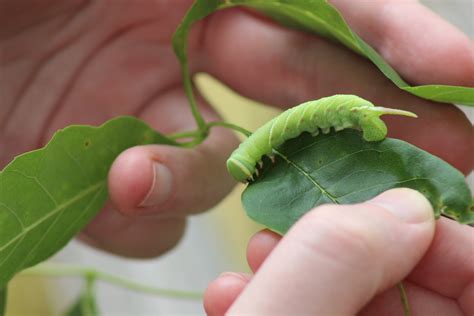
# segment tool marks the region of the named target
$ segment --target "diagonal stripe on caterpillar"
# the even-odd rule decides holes
[[[264,155],[271,155],[274,148],[282,144],[287,140],[294,138],[306,131],[316,136],[320,131],[327,134],[332,127],[336,131],[348,128],[361,130],[366,141],[379,141],[385,139],[387,132],[387,127],[379,117],[386,114],[399,115],[411,117],[418,117],[413,113],[406,111],[375,106],[370,102],[354,95],[336,95],[313,101],[310,101],[289,109],[265,124],[257,130],[236,149],[227,161],[227,168],[229,172],[237,181],[246,182],[253,179],[253,175],[256,171],[256,165]]]

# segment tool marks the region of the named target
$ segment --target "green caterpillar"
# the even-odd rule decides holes
[[[323,133],[328,133],[332,127],[336,131],[348,128],[362,130],[364,140],[369,141],[379,141],[384,139],[387,133],[387,127],[379,117],[386,114],[401,115],[411,117],[418,117],[413,113],[406,111],[375,106],[370,102],[354,95],[336,95],[314,101],[310,101],[289,109],[265,124],[257,130],[236,149],[227,161],[227,168],[229,172],[237,181],[244,182],[253,180],[253,174],[257,172],[256,165],[264,155],[271,155],[274,148],[282,144],[287,140],[294,138],[304,132],[308,132],[314,135],[318,134],[320,129]]]

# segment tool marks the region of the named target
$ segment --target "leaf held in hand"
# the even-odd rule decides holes
[[[57,132],[45,148],[20,155],[0,173],[0,221],[2,228],[0,232],[0,288],[5,286],[15,273],[41,262],[59,250],[85,226],[103,206],[107,197],[107,175],[112,162],[122,151],[133,146],[148,144],[159,144],[178,145],[175,142],[156,132],[140,120],[130,117],[120,117],[109,121],[100,127],[82,126],[72,126]]]
[[[453,218],[462,223],[474,223],[474,214],[471,210],[471,193],[462,173],[444,161],[412,145],[400,140],[387,138],[380,142],[365,142],[358,131],[345,130],[315,137],[305,133],[281,146],[275,162],[266,161],[259,177],[247,187],[242,196],[243,205],[249,217],[277,232],[284,233],[304,214],[316,206],[327,203],[342,204],[350,204],[365,201],[391,188],[405,187],[418,190],[429,199],[437,217],[443,214]]]

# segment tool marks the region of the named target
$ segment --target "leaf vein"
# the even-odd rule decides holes
[[[20,218],[9,206],[2,202],[0,202],[0,206],[3,206],[6,210],[12,214],[21,226],[22,230],[26,227],[25,226],[23,222]]]
[[[62,211],[65,208],[79,200],[85,197],[98,188],[104,185],[105,180],[103,180],[88,188],[82,191],[73,198],[68,201],[57,206],[48,214],[42,217],[31,225],[26,227],[21,233],[15,236],[9,241],[0,247],[0,252],[2,251],[32,230],[38,226],[51,217]]]
[[[28,175],[22,172],[22,171],[18,169],[15,169],[11,170],[7,170],[12,173],[17,173],[22,176],[26,178],[34,181],[40,188],[49,198],[53,203],[56,206],[58,206],[58,202],[56,200],[52,195],[47,188],[43,186],[43,185],[36,176]]]
[[[59,142],[60,146],[59,146],[74,163],[79,169],[82,174],[84,175],[88,182],[88,184],[91,184],[92,182],[88,173],[86,173],[83,167],[73,156],[67,149],[64,145],[64,143],[63,142]]]
[[[300,166],[280,152],[276,150],[275,151],[276,153],[292,166],[305,177],[317,187],[321,192],[321,193],[325,195],[330,199],[336,204],[339,204],[335,197],[323,188],[323,186],[321,185],[309,174]]]

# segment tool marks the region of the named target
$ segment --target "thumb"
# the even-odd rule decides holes
[[[408,189],[396,189],[385,192],[367,203],[353,205],[327,205],[319,207],[305,215],[285,236],[264,263],[250,283],[237,299],[229,311],[229,315],[354,315],[378,293],[394,285],[405,277],[414,267],[428,248],[434,234],[434,221],[432,208],[427,200],[418,192]]]

